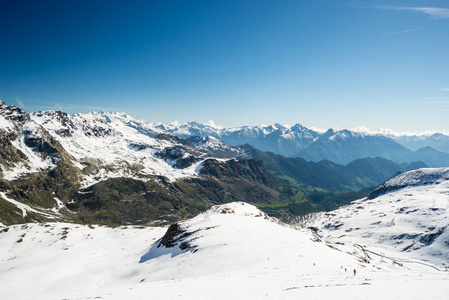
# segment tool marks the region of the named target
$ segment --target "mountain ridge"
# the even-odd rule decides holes
[[[429,263],[441,270],[447,269],[447,264],[449,249],[447,224],[449,203],[447,196],[447,190],[449,186],[449,168],[424,168],[403,173],[394,177],[387,181],[368,196],[355,201],[334,211],[317,215],[315,220],[310,223],[321,237],[330,242],[336,242],[343,245],[358,245],[370,251],[369,255],[373,254],[379,257],[393,257],[403,256],[401,261],[409,263]]]
[[[359,132],[345,129],[337,130],[330,129],[323,133],[307,128],[298,123],[292,126],[285,126],[277,123],[272,125],[245,126],[225,128],[196,122],[188,122],[180,125],[172,123],[168,124],[138,121],[127,116],[123,116],[119,113],[96,113],[90,112],[89,117],[101,115],[99,119],[112,121],[117,120],[125,123],[150,136],[160,133],[165,133],[185,138],[192,136],[213,137],[221,140],[227,144],[234,146],[245,144],[250,144],[263,151],[273,152],[288,157],[301,157],[316,162],[327,159],[340,164],[346,164],[357,159],[377,156],[389,159],[397,163],[424,161],[429,167],[449,167],[449,154],[443,151],[449,151],[449,136],[439,133],[428,137],[424,136],[416,137],[386,134]],[[421,139],[420,147],[411,150],[406,147],[410,139]],[[426,152],[421,149],[427,146],[435,148]]]
[[[47,111],[28,114],[22,109],[12,106],[7,106],[2,102],[0,113],[0,143],[4,145],[0,162],[2,173],[0,179],[0,191],[5,195],[0,201],[4,204],[0,219],[9,224],[37,220],[69,220],[88,223],[123,224],[153,222],[169,222],[196,214],[211,205],[235,201],[243,201],[255,204],[277,216],[300,214],[323,209],[330,209],[345,202],[335,199],[337,193],[357,192],[368,187],[375,187],[396,173],[408,170],[409,164],[397,164],[379,159],[367,159],[345,166],[326,161],[315,163],[299,158],[287,158],[267,152],[262,152],[250,145],[234,147],[213,136],[193,136],[192,133],[217,131],[218,127],[191,122],[183,127],[175,124],[159,127],[152,131],[126,114],[91,113],[85,117],[81,114],[70,115],[59,111]],[[291,128],[311,138],[315,133],[298,124],[290,128],[276,124],[271,126],[252,128],[246,127],[242,130],[250,137],[255,132],[278,138],[280,132],[287,136],[292,134]],[[336,132],[329,131],[330,137],[337,133],[341,139],[353,134],[348,131]],[[15,201],[22,203],[30,208],[20,209]],[[424,167],[423,163],[415,163],[416,167]],[[171,133],[185,134],[185,138]],[[350,197],[346,195],[343,201],[349,201]],[[170,133],[164,131],[171,127]]]

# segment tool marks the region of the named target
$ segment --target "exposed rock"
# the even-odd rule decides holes
[[[194,250],[196,247],[189,242],[188,239],[195,232],[190,232],[188,231],[177,223],[170,226],[165,234],[162,238],[157,247],[161,247],[163,246],[167,248],[173,248],[177,246],[182,250]]]

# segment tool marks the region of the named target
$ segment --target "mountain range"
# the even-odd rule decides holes
[[[23,109],[0,102],[0,142],[2,149],[0,159],[0,199],[1,205],[0,220],[4,225],[33,221],[60,220],[90,223],[119,224],[156,222],[167,223],[197,214],[215,204],[239,201],[252,203],[271,214],[282,218],[319,210],[329,210],[361,197],[397,173],[434,165],[418,160],[399,163],[377,156],[372,158],[360,149],[359,156],[367,156],[342,165],[325,159],[315,162],[296,157],[287,157],[271,152],[265,152],[250,144],[231,146],[223,141],[225,136],[239,142],[251,141],[260,145],[292,145],[304,151],[324,141],[364,141],[366,148],[374,143],[371,137],[344,131],[321,134],[301,126],[285,127],[277,124],[273,126],[245,127],[238,129],[219,129],[214,126],[196,123],[166,125],[140,122],[122,113],[95,113],[70,115],[59,111],[47,111],[28,114]],[[425,152],[427,161],[440,163],[441,154],[428,147],[411,153]],[[385,137],[374,137],[397,148],[403,147]],[[379,148],[391,158],[402,153],[387,150]]]
[[[447,295],[448,234],[447,230],[448,208],[449,168],[430,169],[425,161],[409,161],[417,155],[438,165],[443,154],[429,146],[415,150],[409,150],[385,136],[372,136],[346,131],[315,133],[299,152],[326,147],[339,160],[358,155],[369,155],[342,165],[329,160],[309,161],[300,157],[288,157],[269,151],[263,151],[251,144],[229,145],[206,124],[147,125],[122,114],[91,113],[70,115],[56,110],[28,114],[23,109],[0,102],[0,299],[19,299],[30,297],[37,299],[146,299],[150,296],[162,299],[185,298],[240,298],[295,299],[299,297],[316,298],[364,298],[420,299],[430,296],[439,299]],[[277,135],[281,129],[287,133],[290,128],[275,125],[253,136],[254,142],[264,135],[279,141],[287,136]],[[408,159],[398,164],[391,158]],[[375,156],[379,151],[391,159]],[[350,150],[356,151],[349,155],[343,153]]]
[[[370,134],[345,130],[337,131],[330,129],[323,133],[307,128],[299,124],[292,126],[284,126],[279,124],[254,126],[245,126],[230,128],[223,128],[208,124],[203,124],[195,122],[189,122],[181,125],[176,123],[166,124],[138,121],[123,113],[92,112],[81,116],[85,118],[100,120],[107,122],[119,121],[149,136],[155,136],[161,133],[187,138],[192,136],[213,137],[218,139],[229,145],[234,146],[249,144],[262,151],[271,152],[287,157],[301,157],[307,160],[317,162],[323,160],[328,160],[340,164],[347,164],[357,159],[379,157],[388,159],[400,164],[421,161],[425,163],[430,167],[444,167],[449,166],[449,136],[440,133],[427,136],[419,136]]]
[[[2,147],[0,163],[1,171],[0,184],[1,200],[0,222],[11,224],[29,221],[58,220],[72,220],[86,222],[119,223],[143,223],[157,220],[165,222],[198,213],[212,204],[247,198],[256,201],[256,197],[248,194],[256,194],[260,202],[280,201],[279,193],[275,191],[261,163],[250,159],[236,159],[245,154],[237,149],[232,148],[213,138],[193,138],[189,140],[163,134],[151,138],[120,122],[107,123],[54,111],[39,112],[29,115],[22,109],[0,103],[0,139]]]

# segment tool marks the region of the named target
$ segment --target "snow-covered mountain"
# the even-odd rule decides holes
[[[412,150],[417,150],[429,146],[439,151],[449,153],[449,135],[441,133],[432,133],[434,134],[416,135],[395,135],[389,136],[393,139],[402,145]]]
[[[371,135],[363,133],[346,130],[336,131],[330,129],[305,149],[301,150],[297,155],[311,161],[320,161],[324,159],[332,161],[341,164],[347,164],[357,159],[371,157],[369,158],[380,157],[385,158],[397,163],[409,163],[417,161],[421,161],[431,167],[449,167],[449,153],[441,152],[434,149],[429,146],[413,151],[401,145],[391,138],[381,135]]]
[[[207,207],[211,201],[220,202],[225,198],[230,201],[235,197],[245,197],[240,194],[252,185],[265,184],[267,175],[258,163],[245,161],[246,156],[240,149],[231,147],[217,139],[192,137],[188,140],[162,133],[152,137],[126,124],[134,122],[132,118],[122,114],[109,118],[105,115],[70,115],[57,111],[47,111],[28,114],[22,109],[0,102],[0,142],[2,146],[0,158],[0,204],[8,209],[0,211],[0,220],[9,224],[27,221],[58,219],[72,220],[80,215],[86,216],[97,215],[97,221],[102,220],[109,222],[129,222],[144,222],[154,218],[168,220],[181,211],[188,214],[197,213]],[[240,178],[238,192],[229,197],[218,192],[223,189],[235,190],[230,185],[237,187],[237,183],[224,183],[225,173]],[[220,184],[215,184],[218,195],[208,195],[211,191],[204,187],[214,180],[212,173],[224,177]],[[189,181],[198,178],[200,183]],[[58,211],[53,215],[53,208]],[[73,211],[79,212],[75,217]]]
[[[407,148],[414,151],[429,146],[439,151],[449,153],[449,133],[446,131],[433,131],[411,132],[399,132],[392,130],[388,128],[380,128],[377,130],[370,130],[369,128],[361,126],[363,127],[352,128],[353,131],[362,133],[370,135],[375,135],[384,136],[392,139]]]
[[[73,158],[77,166],[87,173],[81,180],[81,186],[86,187],[108,178],[121,177],[131,177],[140,179],[153,175],[163,176],[171,180],[198,175],[202,162],[208,158],[213,157],[206,147],[198,148],[194,146],[172,138],[165,138],[151,137],[138,131],[131,126],[126,126],[132,123],[133,119],[122,114],[118,115],[123,119],[92,119],[79,115],[71,115],[54,111],[48,111],[31,114],[31,120],[41,126],[53,136]],[[231,150],[234,158],[239,156],[238,150]],[[220,146],[226,149],[226,144]]]
[[[431,136],[412,136],[385,134],[358,131],[342,130],[335,131],[331,129],[323,133],[315,131],[298,124],[291,126],[284,126],[279,124],[255,126],[245,126],[230,128],[224,128],[211,124],[203,124],[195,122],[190,122],[183,124],[174,123],[166,124],[138,121],[122,113],[91,112],[82,116],[86,118],[100,120],[106,122],[120,122],[137,130],[142,133],[153,137],[161,133],[187,138],[195,136],[216,138],[229,145],[235,146],[249,144],[260,150],[272,152],[288,157],[301,157],[311,161],[329,160],[339,164],[347,164],[357,159],[381,157],[391,160],[397,163],[409,163],[417,161],[422,161],[432,167],[442,167],[449,166],[449,143],[449,136],[442,134],[435,134]]]
[[[62,156],[77,168],[81,187],[86,187],[109,178],[122,177],[144,178],[148,176],[163,176],[171,180],[198,175],[202,162],[209,158],[237,158],[245,155],[237,148],[233,148],[214,138],[204,138],[192,137],[192,143],[162,135],[164,131],[160,130],[152,137],[137,130],[132,124],[139,123],[132,118],[123,114],[115,114],[93,113],[82,115],[78,114],[72,115],[57,111],[49,111],[33,113],[29,115],[22,109],[0,102],[0,131],[4,140],[4,147],[2,153],[3,158],[0,162],[3,178],[7,180],[13,180],[41,170],[50,170],[56,168]]]
[[[372,136],[348,131],[329,131],[321,135],[298,124],[290,127],[277,124],[268,126],[247,126],[236,128],[219,128],[212,123],[160,124],[137,121],[124,113],[95,113],[70,115],[55,110],[28,114],[22,109],[0,102],[0,141],[2,148],[0,159],[0,192],[4,193],[0,201],[8,210],[0,213],[0,220],[8,224],[35,220],[46,221],[55,209],[58,213],[52,218],[70,220],[80,218],[85,222],[93,222],[121,224],[156,220],[167,222],[196,214],[213,204],[242,200],[271,207],[274,203],[281,204],[275,214],[284,214],[282,207],[288,209],[285,213],[304,212],[304,209],[293,209],[300,199],[309,201],[306,194],[318,190],[329,194],[351,192],[379,184],[397,172],[407,170],[415,166],[421,167],[449,163],[449,154],[443,154],[429,147],[414,152],[385,137]],[[299,159],[294,160],[261,153],[247,144],[239,147],[229,146],[226,142],[238,144],[251,143],[272,151],[287,151],[291,153],[305,147],[300,153],[312,154],[311,160],[329,159],[335,161],[369,157],[386,157],[402,163],[397,165],[377,159],[362,160],[346,167],[325,162],[315,164]],[[309,211],[322,208],[319,203],[309,203]],[[327,208],[335,204],[326,202]],[[425,162],[412,163],[421,159]]]
[[[189,299],[295,299],[301,297],[316,299],[326,298],[339,299],[373,299],[384,298],[405,299],[419,299],[432,293],[434,299],[443,299],[448,291],[449,275],[424,266],[414,265],[403,267],[378,259],[366,259],[365,253],[356,247],[349,252],[341,251],[340,246],[324,243],[311,230],[289,227],[267,216],[253,206],[239,202],[214,207],[192,219],[177,223],[168,228],[136,227],[131,226],[112,228],[59,223],[26,224],[0,228],[0,298],[5,299],[101,299],[146,299],[150,296],[160,299],[184,298]]]
[[[56,141],[43,129],[30,119],[29,115],[23,110],[14,106],[7,106],[4,102],[0,101],[0,136],[2,149],[0,156],[0,171],[4,179],[9,180],[15,179],[23,174],[32,173],[42,170],[47,170],[55,168],[65,153],[59,153],[56,149]]]
[[[108,178],[123,177],[145,178],[152,175],[163,176],[172,180],[185,177],[195,176],[201,167],[201,162],[212,156],[207,147],[197,148],[192,144],[186,145],[172,139],[152,138],[118,121],[104,122],[93,119],[85,118],[79,115],[69,115],[61,112],[53,111],[40,112],[29,115],[21,109],[13,106],[8,106],[0,102],[0,129],[4,146],[2,153],[3,159],[1,163],[2,177],[7,180],[13,180],[43,170],[50,170],[55,169],[63,156],[67,162],[73,164],[79,174],[79,182],[83,188]],[[239,157],[238,149],[231,149],[233,157]],[[187,160],[192,163],[179,163]],[[221,144],[221,148],[225,149],[226,145]]]
[[[227,144],[234,145],[250,144],[263,151],[267,151],[277,153],[287,157],[293,156],[299,151],[307,147],[315,141],[320,134],[299,124],[290,127],[277,124],[268,126],[245,126],[240,128],[228,129],[222,133],[221,137]]]
[[[348,245],[359,245],[364,248],[369,256],[376,256],[387,261],[391,261],[401,264],[430,264],[436,266],[440,269],[447,269],[449,265],[449,233],[447,229],[449,222],[449,167],[436,169],[419,169],[401,174],[387,181],[372,193],[369,197],[355,201],[350,205],[338,209],[334,211],[322,214],[311,225],[316,229],[319,235],[329,242]]]
[[[246,144],[250,144],[263,151],[271,151],[286,156],[292,156],[312,143],[318,138],[320,134],[299,124],[292,126],[284,126],[279,124],[254,126],[245,126],[230,128],[226,128],[218,127],[212,124],[203,124],[195,122],[188,122],[184,124],[170,123],[172,124],[164,124],[152,122],[145,122],[136,120],[126,114],[120,113],[90,112],[91,113],[79,115],[89,119],[93,119],[108,122],[121,122],[137,130],[142,133],[152,136],[162,133],[173,135],[183,138],[187,138],[195,136],[206,137],[213,137],[221,140],[228,145],[235,146]]]
[[[388,138],[381,136],[375,136],[354,132],[348,130],[336,131],[331,129],[319,137],[317,141],[305,149],[299,152],[297,155],[311,161],[319,161],[325,159],[341,164],[347,164],[357,159],[369,157],[382,157],[399,163],[406,162],[410,162],[409,157],[412,152],[394,141]]]

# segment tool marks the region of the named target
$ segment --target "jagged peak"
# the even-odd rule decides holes
[[[12,105],[8,105],[4,102],[0,100],[1,101],[0,108],[0,116],[3,116],[5,119],[10,121],[25,122],[29,120],[29,115],[22,108]]]
[[[301,131],[305,129],[308,129],[299,123],[297,123],[289,128],[293,131]]]

